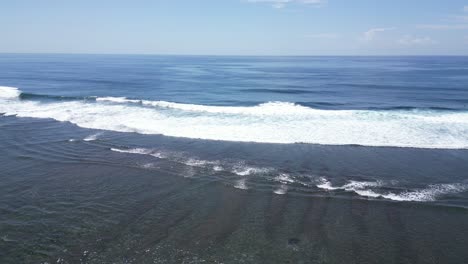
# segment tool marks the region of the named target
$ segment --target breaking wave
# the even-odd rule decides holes
[[[19,98],[20,94],[21,96],[21,92],[18,88],[12,87],[0,86],[0,98],[3,99],[14,99]]]
[[[384,183],[380,181],[374,182],[370,182],[366,181],[362,182],[356,181],[352,181],[342,186],[333,186],[327,179],[321,178],[316,186],[327,191],[342,190],[355,193],[361,196],[375,198],[382,198],[397,201],[413,201],[422,202],[435,201],[438,197],[446,195],[460,193],[468,191],[468,184],[457,183],[445,184],[433,184],[426,187],[399,192],[383,191],[378,188],[384,186]]]
[[[0,113],[21,117],[50,118],[60,121],[66,121],[87,128],[146,134],[159,134],[169,136],[213,140],[271,143],[305,143],[331,145],[351,145],[429,148],[464,149],[468,148],[468,112],[428,109],[370,110],[321,110],[287,102],[269,102],[253,106],[215,106],[177,103],[172,102],[131,99],[123,97],[85,97],[78,99],[71,97],[66,100],[56,100],[50,95],[46,101],[42,96],[23,96],[20,90],[10,87],[0,87]]]

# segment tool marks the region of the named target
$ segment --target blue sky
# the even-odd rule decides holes
[[[79,0],[6,0],[0,2],[0,53],[94,53],[228,55],[436,55],[468,55],[468,0],[271,0]]]

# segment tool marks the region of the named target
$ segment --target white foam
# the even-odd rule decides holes
[[[247,190],[248,188],[246,184],[246,180],[245,178],[243,179],[238,180],[234,186],[234,187],[238,189]]]
[[[291,178],[289,174],[282,173],[273,179],[275,179],[275,180],[285,184],[290,183],[294,183],[295,181]]]
[[[110,102],[117,103],[139,103],[142,101],[140,100],[136,100],[128,99],[125,97],[98,97],[97,96],[96,101]]]
[[[88,128],[126,132],[135,132],[143,134],[160,134],[169,136],[215,140],[273,143],[308,143],[332,145],[342,145],[355,144],[369,146],[384,146],[430,148],[468,149],[468,112],[430,111],[411,111],[407,110],[395,111],[347,110],[319,110],[284,102],[272,102],[250,107],[235,107],[182,104],[160,101],[141,101],[145,105],[149,105],[154,107],[144,107],[128,103],[126,98],[112,99],[113,104],[105,103],[103,98],[95,102],[85,101],[72,101],[48,103],[20,100],[7,100],[0,98],[0,113],[22,117],[51,118],[60,121],[67,121],[82,127]]]
[[[142,105],[153,106],[163,108],[167,108],[191,112],[201,112],[219,114],[232,114],[255,115],[265,116],[266,115],[281,115],[300,114],[306,111],[313,110],[310,108],[287,102],[269,102],[250,107],[228,106],[212,106],[204,105],[186,104],[162,101],[152,101],[142,100]],[[321,111],[320,109],[315,111]]]
[[[17,88],[14,87],[0,86],[0,98],[5,99],[14,99],[19,98],[20,94],[21,96],[21,91]]]
[[[350,182],[341,187],[341,188],[345,190],[350,191],[360,190],[371,187],[372,188],[378,187],[383,185],[383,183],[379,181],[375,182],[363,181],[362,182],[358,181],[351,180]]]
[[[378,181],[374,182],[365,181],[361,182],[357,181],[352,181],[342,186],[333,186],[329,181],[324,178],[320,178],[320,183],[316,185],[319,188],[327,190],[343,190],[356,193],[361,196],[375,198],[383,198],[398,201],[417,201],[421,202],[430,201],[435,201],[438,197],[449,194],[453,194],[468,191],[468,184],[452,183],[454,184],[442,184],[430,185],[426,188],[416,189],[399,193],[389,192],[379,192],[374,189],[378,187],[383,186],[383,182]]]
[[[327,190],[337,190],[341,188],[339,187],[333,187],[331,183],[331,182],[324,178],[320,178],[319,180],[319,184],[316,185],[316,187]]]
[[[142,164],[141,167],[145,169],[151,169],[156,168],[155,164],[151,163],[144,163],[146,164]]]
[[[217,172],[227,170],[223,166],[227,166],[229,168],[233,168],[231,172],[236,174],[240,176],[247,176],[253,174],[262,174],[270,171],[273,169],[268,168],[252,167],[241,164],[243,163],[238,163],[233,166],[232,164],[223,164],[221,167],[221,162],[217,160],[206,160],[195,158],[190,158],[184,157],[181,153],[159,152],[154,149],[140,148],[123,149],[115,148],[109,149],[116,152],[145,155],[149,155],[157,158],[164,159],[169,159],[176,162],[184,164],[188,166],[197,167],[209,167]],[[292,181],[287,174],[278,176],[284,181]]]
[[[198,159],[190,158],[186,160],[181,160],[181,162],[189,166],[199,167],[203,167],[207,165],[217,164],[217,162],[215,161],[202,160]]]
[[[358,189],[356,190],[352,190],[357,194],[361,196],[368,197],[376,198],[381,197],[382,197],[382,195],[371,190],[363,189],[365,190]]]
[[[240,176],[246,176],[254,174],[263,174],[268,172],[272,169],[266,168],[253,167],[242,165],[238,165],[233,168],[232,172]]]
[[[164,153],[158,152],[153,152],[155,153],[151,153],[150,155],[157,158],[162,159],[168,158],[167,157]]]
[[[213,170],[219,172],[219,171],[223,171],[225,169],[223,167],[219,165],[215,165],[214,167],[213,165]]]
[[[288,187],[286,184],[282,184],[280,187],[273,191],[273,193],[280,195],[283,195],[287,193]]]
[[[319,188],[327,190],[335,190],[356,191],[361,191],[367,188],[375,188],[383,185],[384,184],[380,181],[373,182],[367,181],[358,181],[352,180],[348,182],[348,183],[341,186],[332,186],[331,182],[326,179],[322,177],[322,178],[319,179],[319,183],[316,186]]]
[[[98,139],[98,137],[103,133],[96,133],[91,135],[90,135],[84,138],[83,140],[86,141],[93,141]]]
[[[422,202],[427,201],[433,201],[442,196],[450,194],[454,194],[464,192],[468,190],[468,185],[466,184],[454,183],[456,184],[445,184],[431,185],[427,188],[418,190],[404,192],[399,194],[392,193],[384,194],[380,194],[381,197],[397,201],[418,201]]]
[[[208,165],[214,165],[212,169],[219,168],[223,169],[218,165],[219,161],[202,160],[194,158],[189,158],[181,157],[181,155],[174,153],[167,153],[156,151],[155,149],[139,148],[125,149],[111,148],[111,150],[116,152],[125,153],[145,155],[149,155],[156,158],[163,159],[169,159],[176,162],[184,164],[188,166],[197,167],[205,167]]]
[[[141,148],[125,149],[111,148],[111,152],[112,151],[123,153],[137,154],[144,155],[148,155],[152,154],[152,150]]]

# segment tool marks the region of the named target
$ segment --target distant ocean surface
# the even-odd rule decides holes
[[[468,223],[468,57],[268,57],[0,54],[0,237],[0,263],[51,261],[59,263],[160,263],[196,263],[200,261],[232,263],[283,263],[286,259],[294,263],[399,263],[458,263],[467,259]],[[337,237],[333,232],[349,232]]]

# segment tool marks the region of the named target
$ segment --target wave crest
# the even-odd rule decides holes
[[[14,87],[0,86],[0,98],[7,99],[12,99],[19,98],[21,94],[21,90],[18,90],[20,89]]]

